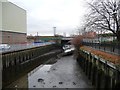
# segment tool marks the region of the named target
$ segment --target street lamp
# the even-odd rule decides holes
[[[53,27],[54,31],[54,37],[56,34],[56,27]]]

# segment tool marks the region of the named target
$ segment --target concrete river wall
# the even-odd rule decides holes
[[[80,50],[79,55],[77,59],[78,62],[85,73],[91,81],[92,83],[98,90],[102,88],[111,88],[109,89],[120,87],[120,70],[119,66],[115,65],[112,63],[108,62],[108,61],[101,58],[97,56],[92,54],[92,53],[82,50]]]
[[[49,59],[56,56],[57,54],[61,52],[60,50],[56,50],[57,47],[57,49],[59,48],[55,45],[46,45],[48,46],[43,46],[37,47],[21,50],[9,52],[4,53],[0,53],[2,54],[2,86],[3,88],[8,85],[12,82],[14,81],[21,76],[22,76],[26,73],[30,71],[44,62]]]

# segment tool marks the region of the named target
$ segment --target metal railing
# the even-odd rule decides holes
[[[49,45],[56,44],[52,42],[45,42],[43,43],[35,43],[21,44],[14,44],[10,45],[10,48],[8,49],[0,49],[0,53],[12,51],[15,51],[27,49],[37,47]]]
[[[116,43],[108,42],[110,43],[105,42],[99,43],[87,42],[83,42],[82,41],[83,45],[89,46],[95,49],[107,52],[112,54],[119,55],[120,55],[120,43]]]

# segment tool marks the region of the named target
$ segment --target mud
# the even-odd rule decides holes
[[[30,88],[68,88],[66,89],[71,88],[93,88],[93,87],[90,82],[87,78],[83,72],[80,68],[78,64],[74,58],[72,57],[74,56],[63,56],[65,57],[53,58],[51,59],[47,62],[41,65],[32,71],[28,73],[28,74],[24,76],[25,78],[21,80],[22,79],[20,79],[13,84],[8,88],[12,87],[17,88],[27,88],[25,87]],[[25,84],[24,85],[24,86],[21,85]],[[15,87],[16,86],[18,87]]]

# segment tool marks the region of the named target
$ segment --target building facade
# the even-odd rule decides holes
[[[12,3],[7,1],[8,2],[0,2],[0,36],[1,38],[0,43],[13,44],[18,44],[27,42],[26,36],[27,30],[26,14],[26,11],[23,9]]]
[[[62,36],[27,36],[27,42],[30,43],[34,43],[47,42],[54,42],[61,43]]]
[[[0,44],[2,41],[2,32],[1,34],[2,26],[2,2],[0,0]]]

